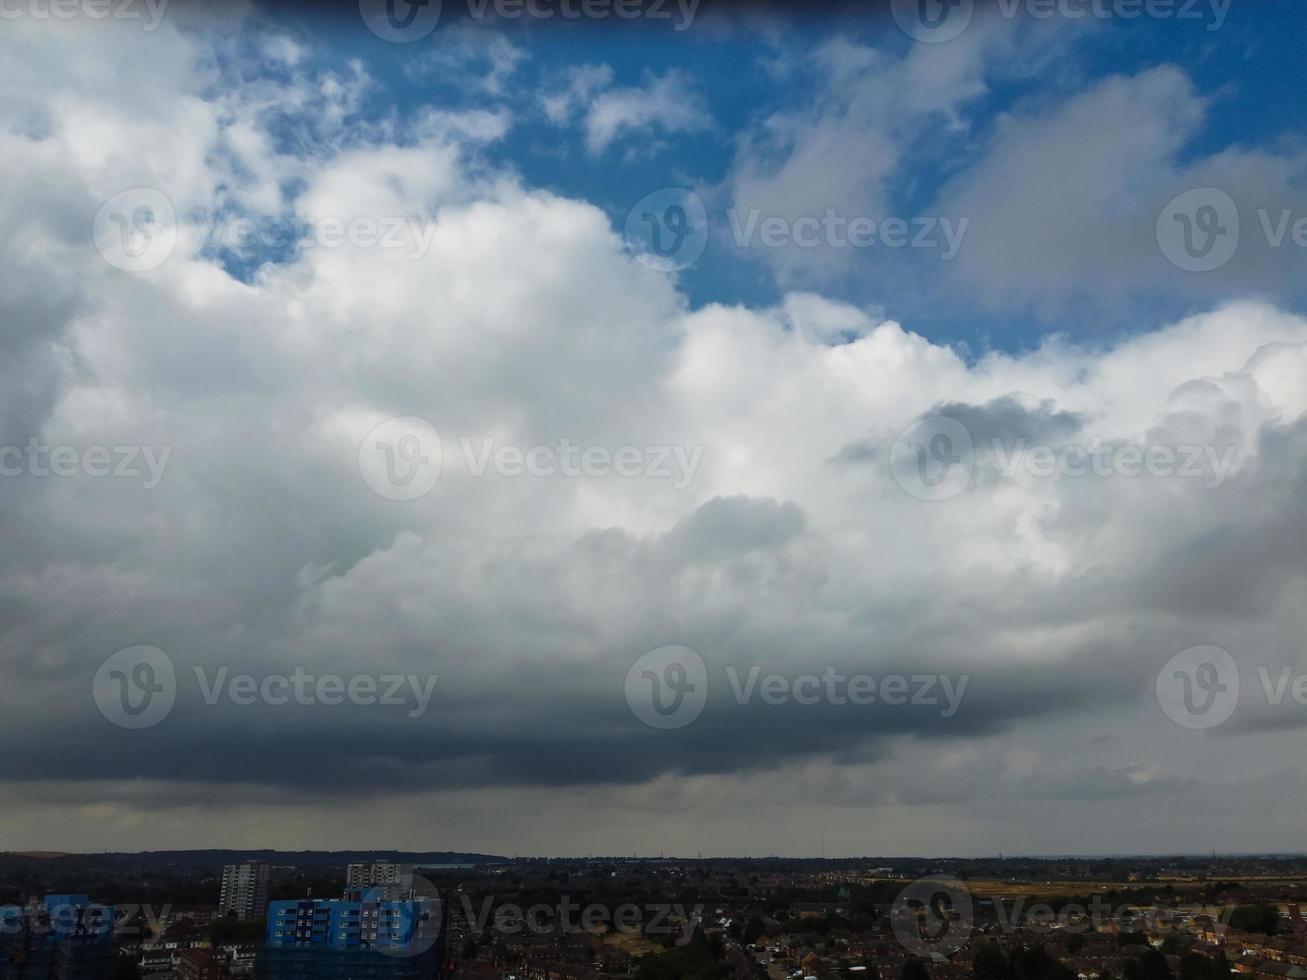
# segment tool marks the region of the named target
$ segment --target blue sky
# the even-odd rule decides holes
[[[330,14],[285,10],[270,15],[326,62],[359,59],[377,84],[369,93],[366,112],[405,119],[424,109],[512,108],[512,127],[486,154],[494,163],[517,170],[528,184],[601,206],[620,230],[632,203],[660,187],[690,186],[706,200],[714,237],[704,255],[681,275],[690,303],[771,304],[793,285],[820,286],[822,294],[911,321],[915,332],[971,351],[1027,349],[1052,332],[1091,342],[1130,334],[1202,308],[1213,296],[1210,282],[1198,291],[1182,278],[1106,298],[1097,293],[1090,268],[1083,283],[1055,304],[1020,295],[978,305],[967,287],[928,262],[886,262],[883,249],[870,248],[836,275],[794,280],[777,275],[752,247],[740,248],[728,236],[732,169],[740,162],[741,146],[774,116],[805,112],[829,93],[813,54],[836,42],[873,50],[889,64],[910,57],[914,43],[884,10],[866,7],[806,14],[800,8],[707,10],[683,32],[668,22],[593,23],[474,20],[447,2],[438,30],[415,43],[393,44],[362,30],[348,8]],[[1185,18],[1034,18],[1025,6],[1013,17],[1001,17],[999,4],[978,9],[975,19],[998,16],[1015,45],[977,70],[978,87],[944,112],[926,113],[884,182],[884,198],[863,210],[875,217],[941,215],[940,194],[986,155],[1005,116],[1039,118],[1111,76],[1135,77],[1159,66],[1175,66],[1190,82],[1204,114],[1167,156],[1180,169],[1232,148],[1294,155],[1306,108],[1296,93],[1305,29],[1291,0],[1238,0],[1226,11],[1206,0],[1184,7]],[[563,87],[569,72],[580,66],[608,66],[612,87],[639,89],[670,74],[699,101],[703,128],[630,130],[598,152],[588,152],[580,125],[556,125],[539,110],[538,97]],[[1295,278],[1231,277],[1214,289],[1220,295],[1302,300]],[[480,84],[491,71],[492,36],[512,47],[515,59],[493,93]],[[861,210],[833,197],[828,204],[850,218]],[[1128,134],[1122,134],[1122,169],[1131,166]],[[1154,202],[1138,201],[1142,221]],[[874,70],[858,84],[877,85]],[[1087,190],[1068,183],[1069,196]],[[1082,229],[1065,227],[1068,241]]]
[[[692,23],[470,23],[446,0],[438,26],[412,44],[382,40],[360,15],[374,0],[317,10],[238,4],[207,14],[176,0],[160,21],[45,18],[33,0],[0,33],[0,185],[0,308],[0,740],[0,835],[27,849],[212,846],[447,848],[502,853],[813,854],[823,826],[829,854],[1176,851],[1300,849],[1307,707],[1261,679],[1307,676],[1307,180],[1300,19],[1292,2],[1239,1],[1223,20],[1085,19],[978,8],[946,39],[885,13],[816,16],[749,6],[699,11]],[[770,676],[797,694],[833,676],[935,678],[957,701],[857,704],[842,695],[773,701]],[[401,680],[407,702],[231,696],[222,678],[273,693],[299,676]],[[693,680],[692,711],[669,728],[648,679]],[[1220,668],[1221,717],[1188,711],[1185,684]],[[136,677],[151,716],[125,709]]]

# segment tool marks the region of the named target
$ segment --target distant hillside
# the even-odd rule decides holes
[[[38,859],[97,867],[103,869],[146,868],[177,871],[199,871],[247,861],[260,861],[309,869],[325,869],[358,862],[393,861],[423,865],[452,864],[484,865],[507,860],[501,856],[461,852],[348,851],[282,851],[270,849],[201,849],[193,850],[82,853],[37,851],[27,852],[0,852],[0,865]]]

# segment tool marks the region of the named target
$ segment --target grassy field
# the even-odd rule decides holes
[[[603,937],[605,946],[612,946],[622,950],[633,956],[637,957],[651,953],[660,953],[664,948],[657,943],[637,935],[615,931],[609,933]]]

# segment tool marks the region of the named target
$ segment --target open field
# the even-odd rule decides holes
[[[635,957],[641,956],[652,953],[659,953],[663,951],[663,947],[656,943],[641,936],[615,931],[607,934],[603,937],[605,946],[614,946]]]

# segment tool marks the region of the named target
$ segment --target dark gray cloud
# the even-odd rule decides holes
[[[772,851],[819,816],[838,829],[883,826],[908,849],[926,842],[1012,840],[1011,809],[1071,801],[1086,809],[1084,834],[1126,818],[1161,836],[1172,830],[1159,799],[1189,801],[1215,824],[1237,779],[1297,811],[1302,774],[1271,778],[1293,705],[1276,714],[1241,708],[1218,737],[1171,723],[1151,693],[1163,663],[1187,645],[1224,644],[1243,667],[1295,665],[1303,632],[1304,321],[1267,305],[1237,304],[1100,349],[1046,348],[971,362],[892,323],[810,296],[788,296],[774,309],[690,307],[673,279],[630,258],[599,208],[533,189],[485,159],[512,119],[498,112],[434,114],[404,136],[356,121],[369,79],[305,59],[242,86],[219,86],[231,39],[162,26],[159,36],[15,33],[14,64],[78,66],[0,111],[12,173],[41,175],[0,209],[7,247],[0,301],[0,445],[171,449],[161,481],[24,472],[0,477],[0,781],[6,834],[125,842],[161,828],[259,842],[268,834],[372,830],[418,836],[438,806],[450,833],[540,844],[543,826],[582,829],[617,850],[666,831],[677,846],[730,827],[729,847]],[[419,259],[360,248],[307,250],[240,279],[185,242],[161,267],[137,276],[108,266],[84,234],[101,203],[128,186],[165,186],[181,214],[197,207],[322,218],[400,212],[433,219],[429,250]],[[1205,446],[1235,453],[1220,485],[1182,477],[1002,474],[984,449],[1001,445]],[[428,706],[204,702],[195,672],[436,677]],[[893,479],[883,448],[918,418],[956,418],[982,451],[984,472],[949,500],[922,501]],[[142,732],[118,728],[94,703],[91,680],[110,654],[143,643],[166,650],[181,682],[172,714]],[[699,652],[710,683],[701,715],[674,731],[648,727],[626,701],[627,674],[644,654],[674,644]],[[442,444],[440,480],[420,500],[395,500],[368,483],[358,453],[378,424],[407,415],[430,420]],[[830,675],[948,677],[960,698],[953,706],[765,699],[762,684]],[[655,471],[529,474],[500,465],[496,452],[553,454],[561,444],[697,463],[683,483]],[[894,66],[894,97],[782,133],[786,148],[812,128],[851,138],[916,92]],[[274,105],[304,106],[295,153],[275,139]],[[804,178],[779,165],[743,189],[762,198]],[[830,48],[830,71],[874,76],[855,48]],[[858,200],[878,183],[840,164],[841,191]],[[1002,39],[978,35],[951,53],[1006,51]],[[93,153],[79,113],[99,119]],[[848,849],[877,850],[849,829]],[[729,677],[753,691],[739,704]]]

